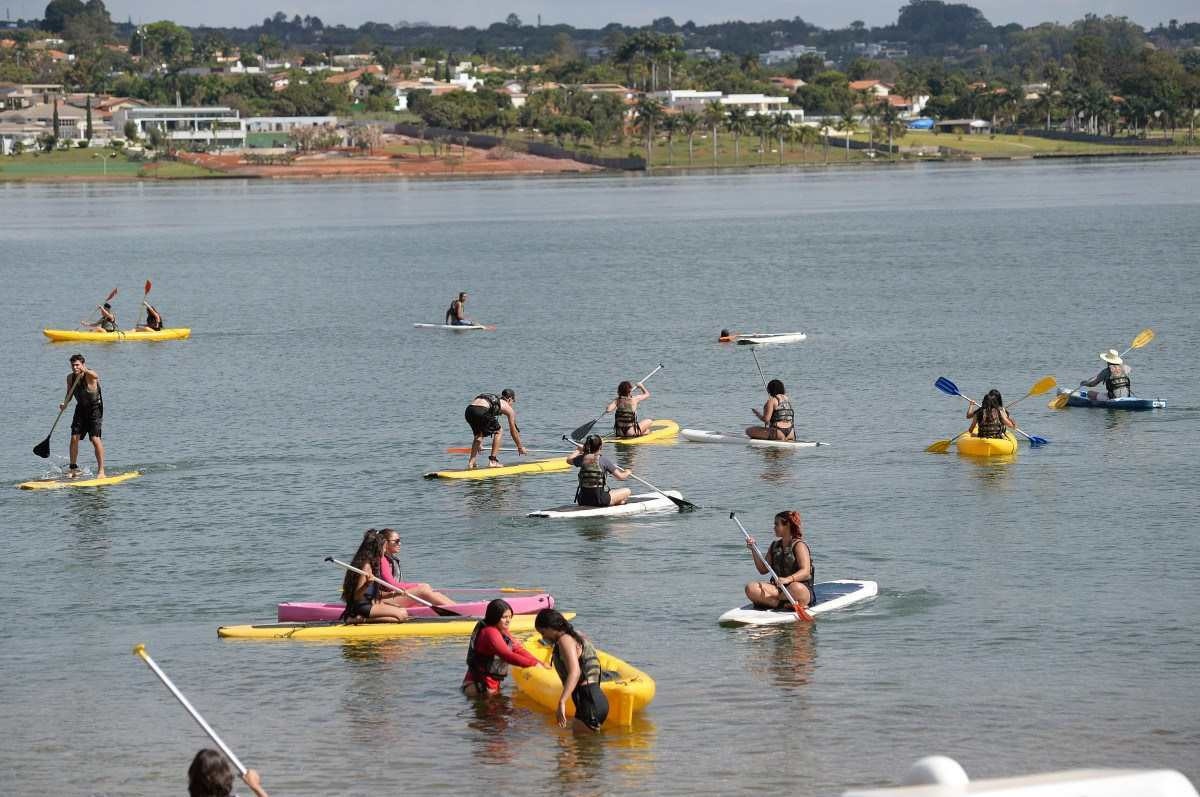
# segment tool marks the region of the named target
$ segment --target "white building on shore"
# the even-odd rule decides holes
[[[157,128],[166,136],[174,147],[186,149],[196,147],[225,149],[245,147],[246,141],[246,124],[237,111],[231,108],[222,106],[204,107],[186,107],[168,106],[130,108],[114,112],[112,125],[115,131],[122,132],[127,122],[132,122],[136,125],[139,137],[147,139],[151,130]]]

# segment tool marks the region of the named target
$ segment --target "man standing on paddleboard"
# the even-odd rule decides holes
[[[99,374],[86,366],[84,355],[75,353],[69,359],[73,371],[67,377],[67,392],[63,402],[58,406],[61,411],[74,397],[76,406],[71,425],[69,479],[81,474],[77,463],[79,443],[82,438],[90,436],[95,452],[97,467],[96,478],[105,478],[104,453],[102,434],[103,403]]]
[[[520,455],[524,455],[528,453],[522,443],[513,405],[515,401],[515,392],[511,389],[505,388],[499,396],[492,394],[481,394],[475,397],[465,410],[465,419],[472,430],[473,440],[468,462],[468,469],[476,468],[476,459],[482,449],[484,437],[493,437],[488,467],[503,467],[498,458],[503,435],[499,420],[501,415],[506,417],[511,435]]]

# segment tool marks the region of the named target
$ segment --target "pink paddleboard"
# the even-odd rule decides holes
[[[285,602],[277,605],[278,622],[337,621],[344,611],[344,603],[294,602]],[[553,608],[555,604],[553,597],[547,593],[512,597],[501,596],[512,606],[514,614],[533,614],[544,608]],[[463,615],[483,617],[488,601],[473,602],[452,604],[444,607]],[[432,609],[419,605],[408,609],[410,616],[424,618],[438,616]]]

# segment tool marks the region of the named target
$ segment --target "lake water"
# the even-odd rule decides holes
[[[48,472],[29,449],[46,435],[75,349],[103,376],[109,472],[142,468],[142,479],[103,491],[1,492],[0,791],[10,794],[183,794],[188,762],[207,739],[129,650],[141,641],[273,794],[654,793],[839,793],[847,786],[890,784],[920,755],[948,753],[978,777],[1092,766],[1172,767],[1200,780],[1200,566],[1196,379],[1200,160],[1167,160],[959,165],[676,177],[348,183],[213,182],[123,185],[0,185],[0,271],[7,289],[0,324],[0,481],[12,485]],[[271,621],[277,601],[334,599],[341,579],[324,556],[350,557],[363,529],[375,524],[402,531],[406,575],[444,586],[527,585],[549,589],[598,645],[632,661],[656,678],[659,696],[631,730],[577,736],[517,697],[478,707],[460,695],[465,639],[333,645],[218,641],[217,625]],[[745,427],[765,397],[749,350],[715,343],[719,329],[809,332],[806,343],[761,349],[763,369],[790,387],[802,433],[831,447],[792,453],[686,443],[621,450],[618,460],[707,509],[692,513],[592,522],[531,521],[524,513],[571,499],[572,473],[470,483],[425,482],[423,472],[464,462],[444,449],[471,441],[461,411],[476,392],[514,387],[526,445],[543,449],[600,411],[618,380],[638,378],[663,361],[642,414],[713,430]],[[1138,393],[1168,399],[1169,410],[1139,414],[1047,409],[1044,395],[1013,410],[1022,427],[1053,442],[998,464],[922,453],[925,445],[963,429],[964,403],[931,387],[944,374],[976,398],[997,386],[1010,403],[1047,373],[1070,385],[1099,371],[1098,351],[1124,347],[1146,326],[1159,337],[1129,357]],[[800,509],[820,577],[878,580],[878,599],[805,628],[741,631],[716,625],[754,572],[729,507],[765,542],[776,510]],[[116,285],[115,309],[128,324],[146,278],[169,325],[191,325],[194,338],[180,343],[73,346],[45,343],[41,326],[71,327]],[[438,321],[456,291],[470,290],[469,314],[500,329],[460,336],[413,330],[413,321]],[[51,464],[65,465],[70,414],[54,433]]]

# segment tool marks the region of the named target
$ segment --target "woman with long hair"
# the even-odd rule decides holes
[[[800,514],[793,510],[780,512],[775,515],[773,531],[775,538],[770,544],[764,562],[755,549],[755,542],[752,537],[746,541],[757,571],[765,576],[769,571],[768,562],[778,578],[778,582],[765,581],[752,581],[745,586],[745,594],[757,606],[769,608],[791,608],[781,590],[785,589],[798,606],[807,607],[812,603],[815,571],[809,547],[803,538],[803,526]]]
[[[188,797],[233,797],[234,771],[224,756],[219,752],[210,748],[199,750],[188,769]],[[242,778],[256,797],[269,797],[262,787],[259,773],[253,769],[248,769]]]
[[[401,547],[400,533],[391,528],[383,528],[377,532],[381,538],[381,554],[375,571],[379,578],[390,585],[401,594],[385,600],[392,605],[405,608],[421,604],[421,600],[436,605],[448,605],[454,602],[451,598],[435,590],[426,582],[403,582],[399,554]]]
[[[494,599],[487,605],[483,620],[477,623],[470,637],[466,658],[467,668],[461,687],[465,694],[477,696],[491,696],[499,693],[503,681],[512,667],[547,666],[523,649],[520,643],[513,639],[508,631],[513,613],[511,606],[502,599]]]
[[[641,393],[633,395],[634,384],[626,379],[618,385],[616,398],[608,404],[605,411],[614,413],[614,436],[623,438],[637,437],[647,434],[650,430],[654,421],[650,419],[639,420],[637,416],[637,409],[640,403],[648,399],[651,394],[640,381],[636,386]]]
[[[764,425],[747,427],[746,432],[747,436],[756,439],[783,441],[795,441],[794,410],[783,383],[778,379],[771,379],[767,386],[768,398],[761,412],[753,408],[754,413]]]
[[[1016,424],[1011,418],[1004,407],[1000,392],[993,388],[985,395],[982,403],[977,409],[974,401],[970,400],[966,417],[972,421],[967,433],[982,438],[1004,438],[1008,428],[1016,428]]]
[[[556,713],[560,727],[566,727],[568,723],[566,712],[567,699],[571,700],[575,709],[575,718],[592,731],[597,731],[607,718],[609,710],[608,701],[601,688],[602,669],[594,645],[555,609],[543,609],[535,616],[535,628],[545,641],[553,646],[551,662],[563,685]]]
[[[384,552],[382,535],[376,529],[369,529],[364,534],[362,541],[351,562],[352,566],[367,573],[365,575],[347,570],[343,581],[342,596],[346,607],[342,617],[344,621],[387,622],[403,622],[409,619],[408,611],[385,601],[400,593],[383,589],[373,578],[377,576],[380,559]]]
[[[567,456],[567,462],[579,468],[578,483],[575,501],[580,506],[602,507],[620,505],[627,501],[632,491],[628,488],[609,489],[607,485],[607,476],[611,474],[615,479],[626,480],[633,471],[620,468],[608,457],[599,453],[604,441],[599,435],[591,434],[586,437],[584,442],[575,453]]]

